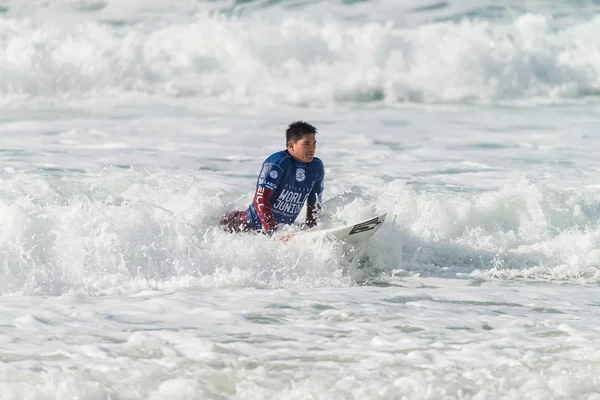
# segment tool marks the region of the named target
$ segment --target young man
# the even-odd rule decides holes
[[[258,178],[253,202],[246,211],[234,211],[222,216],[219,223],[229,232],[259,231],[271,235],[281,226],[291,224],[295,221],[305,202],[307,203],[306,224],[310,228],[316,225],[316,217],[321,208],[320,204],[322,196],[324,179],[324,167],[322,161],[314,156],[316,148],[316,128],[307,122],[299,121],[291,123],[286,131],[286,139],[287,149],[273,154],[264,161]]]

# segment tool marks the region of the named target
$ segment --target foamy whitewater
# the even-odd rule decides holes
[[[600,4],[596,1],[432,1],[404,0],[332,1],[0,0],[0,400],[266,399],[600,399]],[[327,168],[321,227],[334,227],[387,212],[385,225],[362,247],[349,249],[338,243],[297,237],[285,244],[262,235],[229,235],[216,226],[220,212],[248,207],[262,160],[284,147],[286,125],[301,118],[319,128],[317,153]]]

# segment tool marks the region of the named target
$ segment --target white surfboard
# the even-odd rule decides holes
[[[385,220],[386,216],[386,213],[352,224],[339,227],[324,229],[319,229],[292,233],[291,236],[302,235],[302,237],[319,238],[334,238],[344,242],[347,244],[357,244],[362,242],[375,233],[381,226]]]

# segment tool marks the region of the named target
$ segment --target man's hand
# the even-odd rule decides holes
[[[295,234],[285,234],[277,237],[277,239],[283,242],[283,243],[287,243],[294,235]]]

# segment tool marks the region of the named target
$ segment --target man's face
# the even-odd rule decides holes
[[[304,162],[311,162],[315,155],[316,145],[316,141],[315,134],[305,134],[301,139],[296,142],[290,141],[288,143],[288,150],[293,157],[299,161]]]

